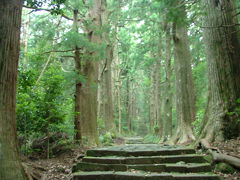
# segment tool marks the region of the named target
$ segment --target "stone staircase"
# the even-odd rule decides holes
[[[202,155],[196,154],[195,149],[177,146],[164,146],[153,144],[133,144],[129,145],[111,147],[88,150],[85,157],[73,167],[73,180],[144,180],[170,180],[174,179],[181,180],[216,180],[221,178],[211,172],[212,170],[211,165],[207,163]]]
[[[125,144],[143,144],[144,142],[143,143],[144,139],[141,137],[126,137],[125,139],[124,137]]]

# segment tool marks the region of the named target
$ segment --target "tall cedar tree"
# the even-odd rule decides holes
[[[187,25],[186,21],[187,17],[185,7],[181,0],[179,3],[178,15],[180,15],[174,19],[174,34],[173,32],[174,50],[175,69],[176,77],[176,101],[177,123],[177,129],[176,133],[172,139],[174,143],[185,143],[193,141],[195,139],[193,133],[191,125],[195,118],[195,107],[193,87],[193,83],[191,65],[191,56],[190,49],[187,32]]]
[[[80,109],[82,129],[82,135],[85,136],[89,145],[94,145],[98,144],[97,120],[97,91],[98,77],[99,61],[95,59],[97,58],[99,52],[95,51],[87,51],[88,55],[83,68],[83,74],[86,78],[86,82],[83,85],[81,89],[81,93]],[[103,0],[93,0],[91,5],[90,5],[88,14],[90,19],[92,20],[91,24],[87,26],[87,34],[89,42],[94,44],[99,47],[101,42],[101,36],[97,30],[101,29],[102,22],[101,21],[101,15],[102,11],[101,11]]]
[[[0,3],[0,179],[5,180],[11,180],[15,179],[20,180],[25,180],[26,178],[18,156],[17,144],[16,135],[16,90],[17,70],[19,54],[20,36],[21,14],[22,7],[21,0],[1,0]]]
[[[231,115],[231,112],[234,112],[237,105],[237,101],[240,97],[240,62],[239,64],[240,56],[240,46],[238,32],[238,28],[235,24],[237,23],[235,0],[203,0],[204,8],[206,12],[204,32],[204,39],[206,47],[206,54],[208,66],[209,90],[208,103],[203,123],[204,123],[200,138],[204,138],[210,142],[213,141],[219,141],[239,135],[240,130],[236,114]]]

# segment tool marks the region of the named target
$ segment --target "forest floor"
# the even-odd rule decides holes
[[[77,162],[83,157],[85,152],[87,149],[74,148],[64,153],[59,155],[56,157],[48,159],[36,158],[28,158],[24,157],[23,160],[27,165],[31,167],[36,177],[40,177],[41,176],[45,178],[40,178],[38,179],[45,180],[69,180],[72,176],[71,169],[73,165]],[[219,148],[221,152],[229,155],[239,157],[240,159],[240,139],[236,139],[238,140],[232,140],[221,143],[215,143],[214,146]],[[227,180],[240,180],[240,172],[239,172],[232,174],[223,174],[225,173],[214,172],[223,177]]]
[[[72,172],[71,174],[71,169],[74,164],[79,161],[79,159],[83,156],[86,149],[75,148],[77,149],[72,149],[69,151],[59,155],[59,156],[48,159],[37,158],[31,159],[33,158],[24,158],[24,161],[27,165],[31,167],[33,171],[33,174],[37,177],[39,177],[39,180],[68,180],[71,178]]]

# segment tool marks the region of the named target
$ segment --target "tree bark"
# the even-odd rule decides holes
[[[132,121],[131,117],[132,119],[131,114],[132,114],[131,109],[132,96],[131,91],[131,84],[130,77],[127,76],[126,83],[126,91],[127,95],[126,102],[126,113],[127,125],[129,133],[131,133],[132,129]]]
[[[165,71],[166,77],[164,86],[163,109],[163,139],[164,141],[169,140],[172,135],[172,95],[171,76],[172,72],[171,67],[171,39],[170,30],[170,26],[167,22],[165,29],[165,61],[164,63],[165,67]]]
[[[191,57],[188,39],[187,30],[187,24],[182,20],[187,18],[186,16],[185,7],[182,5],[179,9],[179,17],[174,19],[174,25],[173,29],[174,31],[173,35],[174,47],[175,71],[176,75],[176,102],[177,124],[177,129],[175,134],[171,140],[175,143],[180,143],[178,144],[188,143],[195,140],[192,129],[191,124],[194,120],[195,116],[193,115],[195,114],[194,110],[195,104],[193,96],[194,96],[193,91],[193,84],[191,66]]]
[[[206,11],[204,34],[204,38],[208,68],[209,85],[208,108],[205,112],[204,126],[199,139],[205,139],[210,142],[215,141],[221,141],[227,138],[239,136],[240,126],[237,120],[240,116],[236,114],[231,115],[227,112],[234,112],[236,107],[238,106],[237,101],[240,97],[240,65],[239,61],[240,57],[240,46],[238,32],[238,27],[233,25],[237,23],[237,17],[233,16],[236,14],[235,7],[235,0],[218,0],[216,1],[204,0],[203,4]]]
[[[16,123],[16,88],[17,72],[19,53],[20,36],[21,16],[22,5],[20,0],[1,0],[0,3],[0,179],[7,180],[11,180],[15,179],[20,180],[25,180],[27,179],[24,173],[18,154],[17,144]]]
[[[74,124],[75,136],[75,140],[79,142],[81,145],[82,141],[81,124],[81,110],[80,106],[81,98],[81,94],[82,82],[80,82],[79,77],[81,74],[81,66],[80,51],[77,45],[75,48],[74,56],[75,66],[75,71],[77,75],[77,77],[75,87],[75,93],[74,97],[75,105]],[[78,34],[78,26],[77,22],[78,18],[78,10],[74,10],[73,13],[74,20],[73,21],[73,30],[77,32]]]
[[[105,54],[105,61],[103,75],[103,83],[104,83],[103,87],[103,91],[101,95],[103,98],[104,109],[103,118],[105,122],[105,131],[115,131],[114,117],[113,114],[113,101],[112,82],[112,69],[113,51],[113,46],[110,41],[110,27],[106,26],[109,26],[109,13],[107,9],[107,1],[103,0],[102,7],[101,19],[102,21],[102,26],[106,27],[108,27],[105,29],[108,29],[103,32],[103,41],[104,41],[106,45]]]
[[[101,40],[101,36],[97,30],[101,29],[102,22],[101,21],[101,16],[102,0],[93,0],[93,2],[89,4],[89,12],[88,10],[89,17],[92,21],[86,28],[89,42],[93,44],[97,47],[96,50],[87,51],[87,56],[85,60],[85,63],[83,67],[83,74],[86,78],[86,82],[82,85],[82,89],[80,107],[82,129],[82,135],[85,139],[87,144],[93,146],[98,144],[97,118],[97,91],[98,81],[99,59],[100,53],[98,49],[100,46]]]
[[[155,102],[156,96],[155,92],[156,80],[156,63],[153,63],[152,67],[151,68],[151,82],[150,93],[149,112],[150,110],[149,115],[149,132],[152,133],[154,132],[154,127],[157,121],[156,112],[156,100]]]

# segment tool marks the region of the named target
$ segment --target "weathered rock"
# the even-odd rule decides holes
[[[218,180],[222,179],[218,177],[218,176],[211,173],[205,174],[193,174],[195,173],[187,174],[172,174],[166,173],[162,174],[158,173],[151,173],[129,172],[115,172],[111,171],[107,172],[103,172],[99,171],[101,172],[79,172],[74,174],[73,176],[73,180],[124,180],[173,180]]]
[[[159,156],[149,156],[129,157],[116,157],[118,156],[110,157],[90,157],[88,156],[83,158],[82,162],[88,162],[108,164],[152,164],[171,163],[177,163],[182,161],[186,163],[206,163],[206,161],[203,157],[205,156],[201,155],[191,154],[187,154],[185,155],[179,155]]]
[[[93,156],[97,157],[106,156],[151,156],[170,155],[191,154],[195,154],[195,150],[191,148],[177,147],[174,148],[170,147],[162,147],[159,145],[129,145],[125,146],[121,146],[105,148],[101,148],[90,150],[87,151],[87,156]]]

